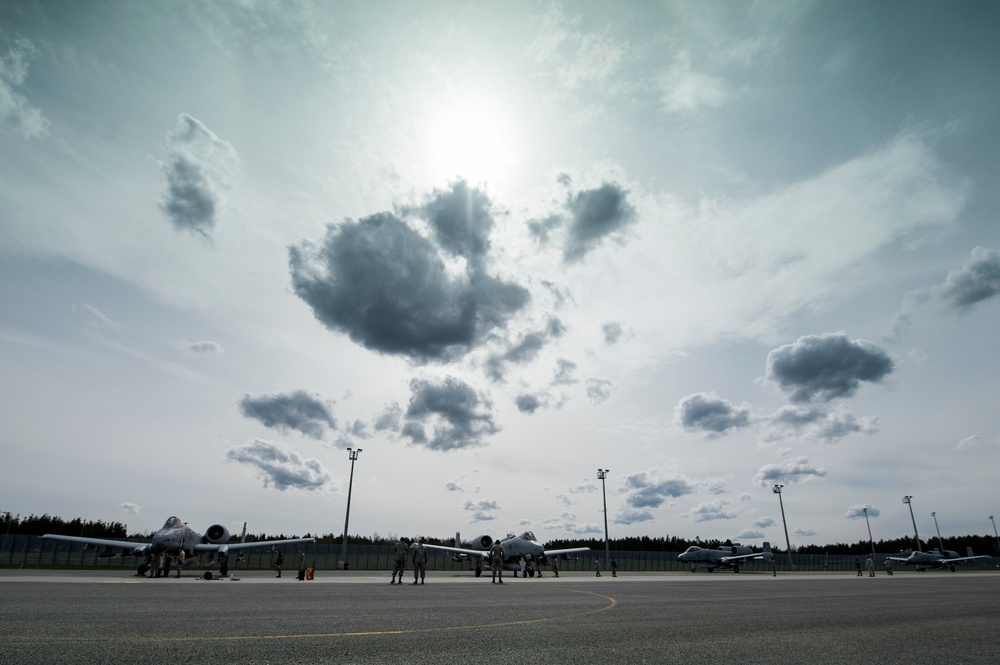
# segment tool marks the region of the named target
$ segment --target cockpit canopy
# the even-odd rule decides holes
[[[534,541],[536,540],[535,536],[532,531],[527,531],[522,533],[520,537],[523,540]]]
[[[175,529],[184,526],[183,522],[179,517],[175,516],[170,516],[166,521],[163,528],[168,529]]]

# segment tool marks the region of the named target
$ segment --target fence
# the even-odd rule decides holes
[[[45,567],[68,568],[74,567],[124,569],[137,567],[138,561],[130,556],[103,556],[101,549],[73,543],[42,539],[35,536],[8,536],[0,549],[0,567]],[[677,561],[678,552],[610,551],[622,572],[676,572],[690,570],[690,565]],[[394,548],[392,544],[380,545],[348,545],[346,560],[348,570],[373,571],[389,571],[393,568]],[[265,543],[230,558],[230,570],[269,570],[279,550],[283,553],[286,569],[294,565],[296,545],[272,547]],[[868,555],[803,555],[792,552],[791,563],[797,571],[854,571],[856,559],[864,565]],[[307,566],[320,570],[335,570],[340,568],[342,544],[306,544],[305,549]],[[595,558],[601,562],[602,569],[606,569],[603,550],[593,550],[589,553],[560,562],[560,572],[593,571]],[[429,551],[427,570],[432,571],[463,571],[473,569],[469,562],[454,562],[450,556]],[[961,563],[959,567],[966,570],[995,570],[1000,567],[1000,557],[993,556]],[[747,571],[770,571],[770,566],[760,560],[740,563],[740,569]],[[778,553],[776,559],[779,570],[789,570],[788,554]],[[881,571],[888,554],[876,554],[875,566]],[[901,562],[895,562],[895,570],[903,570]]]

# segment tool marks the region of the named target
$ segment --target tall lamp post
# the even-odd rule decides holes
[[[912,505],[911,502],[912,496],[908,495],[902,498],[903,503],[908,505],[910,511],[911,517],[911,521],[913,525],[915,533],[916,550],[919,552],[921,551],[920,543],[914,516],[913,515]]]
[[[872,560],[874,561],[876,557],[870,525],[868,517],[868,508],[864,506],[863,510],[866,520],[866,524],[868,528],[870,543],[872,551]]]
[[[605,547],[605,568],[610,567],[610,551],[608,530],[606,497],[605,478],[610,469],[603,469],[599,468],[597,471],[598,477],[602,482],[602,490],[604,513]]]
[[[349,446],[347,449],[351,463],[351,467],[345,519],[345,524],[340,558],[342,567],[346,569],[347,565],[347,549],[348,529],[353,479],[354,464],[358,457],[358,455],[363,449],[352,450]]]
[[[945,552],[945,550],[936,518],[936,512],[931,512],[932,516],[935,526],[939,542],[940,551],[943,555]]]
[[[773,492],[779,495],[779,503],[781,510],[783,524],[786,541],[787,558],[790,569],[794,570],[794,564],[792,563],[789,537],[788,536],[787,525],[783,508],[782,493],[782,488],[785,486],[780,484],[775,484],[773,488]]]
[[[997,528],[994,520],[994,516],[992,514],[989,518],[993,526],[995,534],[995,537],[997,545],[997,550],[1000,554],[1000,535],[998,535]]]

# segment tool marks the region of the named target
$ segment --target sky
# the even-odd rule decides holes
[[[350,533],[368,536],[534,533],[541,539],[603,538],[605,517],[610,535],[784,542],[782,507],[792,547],[912,535],[908,495],[921,538],[942,535],[993,534],[988,516],[999,511],[1000,210],[1000,6],[990,2],[468,2],[24,1],[0,3],[0,511],[124,522],[131,533],[156,529],[172,514],[203,530],[214,523],[271,535],[342,534],[350,489]]]

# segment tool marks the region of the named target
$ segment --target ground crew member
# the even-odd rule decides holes
[[[773,557],[772,557],[770,561],[770,566],[772,573],[773,576],[776,576],[776,563]]]
[[[499,575],[499,584],[503,583],[502,575],[504,554],[501,542],[499,540],[494,542],[491,548],[491,563],[493,575],[492,583],[496,583],[498,573]]]
[[[306,569],[305,556],[304,551],[300,549],[297,549],[296,556],[296,562],[298,570],[298,579],[301,581],[305,580],[305,573]]]
[[[401,537],[395,545],[395,558],[391,584],[395,583],[397,574],[399,579],[399,584],[402,584],[402,578],[405,567],[406,560],[408,552],[408,546],[404,538]]]
[[[423,585],[426,570],[427,554],[424,544],[425,540],[422,536],[414,548],[412,557],[414,568],[414,579],[413,584],[417,584],[419,579],[419,583]]]
[[[554,557],[551,562],[551,569],[555,577],[559,578],[558,565],[558,558]]]
[[[600,560],[595,558],[595,567],[596,577],[600,577],[601,576],[600,567]]]
[[[181,577],[181,570],[185,557],[185,553],[182,547],[176,556],[175,561],[177,569],[177,578]]]
[[[885,561],[885,569],[888,576],[893,576],[893,567],[892,560],[887,558]]]
[[[874,563],[871,557],[868,557],[866,561],[866,566],[868,573],[870,577],[875,577]]]
[[[617,562],[615,558],[612,558],[610,562],[610,566],[612,573],[612,577],[616,577],[617,575],[618,566]]]
[[[855,560],[856,576],[862,576],[862,570],[861,566],[860,561],[857,557]]]
[[[282,573],[283,557],[283,553],[280,551],[278,551],[274,566],[277,573],[276,577],[280,578]]]

